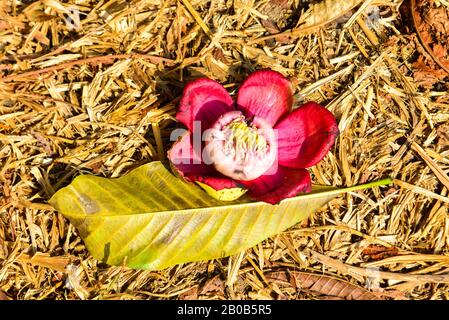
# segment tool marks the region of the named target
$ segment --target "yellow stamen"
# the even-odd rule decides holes
[[[244,121],[240,119],[237,119],[226,126],[225,128],[230,130],[230,135],[227,140],[226,147],[227,151],[235,150],[235,153],[239,155],[243,158],[247,156],[252,153],[260,154],[261,153],[265,153],[267,149],[267,142],[265,138],[257,132],[257,127],[249,127]]]

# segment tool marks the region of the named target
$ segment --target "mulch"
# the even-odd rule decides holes
[[[0,299],[364,299],[449,299],[449,196],[449,76],[433,56],[446,66],[447,59],[448,15],[448,1],[418,1],[417,24],[418,35],[404,12],[410,12],[410,2],[398,0],[304,1],[278,0],[256,1],[92,0],[1,1],[0,10]],[[181,125],[173,119],[186,81],[205,76],[222,82],[233,95],[249,73],[262,67],[279,71],[293,82],[297,106],[312,100],[324,105],[336,115],[341,133],[334,147],[324,160],[310,170],[314,183],[337,186],[352,186],[389,176],[394,179],[394,185],[341,195],[305,221],[235,256],[209,261],[182,264],[160,271],[138,270],[109,266],[92,258],[74,227],[46,201],[81,173],[116,178],[151,160],[165,160],[171,131]],[[432,50],[423,47],[423,39]]]

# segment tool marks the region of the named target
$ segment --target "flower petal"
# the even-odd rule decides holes
[[[289,80],[279,73],[271,70],[262,70],[254,72],[247,78],[239,89],[237,101],[237,107],[244,112],[245,116],[249,118],[256,116],[264,118],[271,126],[275,125],[281,116],[289,112],[292,106],[293,98],[293,91]]]
[[[307,168],[312,166],[319,162],[327,153],[332,147],[339,132],[336,120],[332,113],[325,108],[314,102],[308,102],[293,112],[281,121],[275,128],[278,135],[278,150],[279,164],[283,166],[294,168]]]
[[[206,175],[215,172],[214,166],[204,164],[201,159],[201,145],[195,148],[192,142],[192,136],[190,132],[186,131],[178,140],[178,141],[174,143],[172,147],[168,152],[167,156],[170,161],[172,166],[175,170],[180,176],[189,180],[189,175],[193,175],[197,174],[202,175]]]
[[[281,180],[280,186],[273,190],[267,193],[261,195],[257,195],[250,193],[250,196],[255,199],[261,201],[273,204],[277,204],[284,199],[296,196],[300,193],[305,192],[311,192],[311,179],[309,173],[306,169],[292,169],[279,166],[278,175],[275,181]]]
[[[271,168],[263,175],[253,180],[247,181],[239,181],[240,184],[244,186],[248,189],[251,196],[261,196],[266,194],[272,190],[281,186],[283,180],[283,176],[278,165],[278,161],[275,161]]]
[[[189,176],[189,180],[197,184],[210,196],[217,200],[224,201],[235,201],[248,191],[246,189],[235,181],[218,173],[215,174],[211,176],[193,175]]]
[[[186,126],[190,131],[194,131],[194,121],[201,121],[201,131],[208,129],[223,113],[234,110],[233,101],[231,97],[224,87],[216,81],[206,78],[200,78],[187,84],[183,91],[183,95],[180,101],[180,106],[176,118]]]
[[[235,181],[225,176],[218,173],[215,173],[217,174],[207,176],[197,175],[189,175],[189,180],[193,182],[200,182],[209,186],[215,190],[219,191],[219,190],[236,188],[240,188],[243,186]]]

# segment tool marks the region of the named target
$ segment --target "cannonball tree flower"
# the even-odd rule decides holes
[[[206,190],[217,191],[243,189],[254,199],[274,204],[303,192],[311,192],[311,177],[306,169],[316,164],[328,153],[339,133],[337,123],[332,113],[315,102],[309,102],[292,111],[293,99],[293,91],[289,80],[277,72],[269,70],[260,70],[252,73],[243,83],[239,89],[235,103],[223,86],[215,81],[207,78],[198,79],[186,84],[176,118],[189,129],[181,136],[168,152],[168,157],[175,171],[188,182],[196,182]]]

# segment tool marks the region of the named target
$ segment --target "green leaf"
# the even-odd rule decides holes
[[[78,230],[92,256],[111,265],[123,265],[135,268],[158,270],[180,263],[218,258],[231,255],[251,247],[269,237],[281,232],[302,220],[339,194],[391,183],[390,179],[355,187],[340,189],[325,187],[315,187],[312,193],[284,200],[279,205],[272,205],[260,202],[252,202],[245,196],[234,202],[223,202],[210,197],[200,188],[192,184],[188,184],[172,175],[161,162],[151,162],[136,169],[121,178],[108,179],[89,175],[79,176],[68,186],[58,191],[49,202],[73,224]]]

